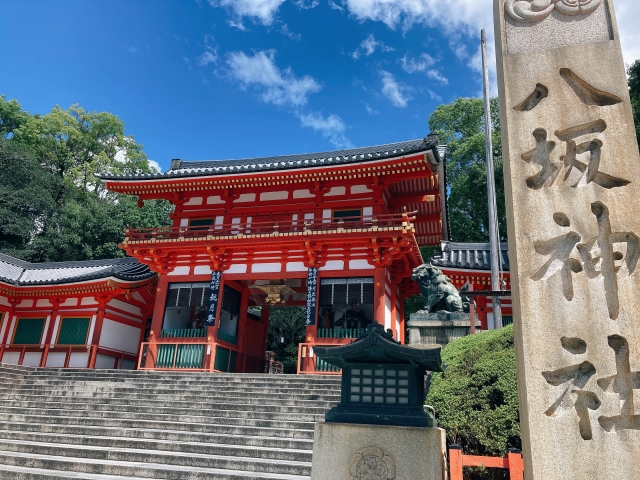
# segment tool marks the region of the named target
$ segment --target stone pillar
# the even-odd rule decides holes
[[[637,479],[640,468],[640,405],[633,405],[640,397],[640,281],[638,263],[640,250],[640,161],[618,32],[612,0],[562,0],[542,2],[494,0],[505,183],[522,435],[527,480],[615,478],[621,480]]]

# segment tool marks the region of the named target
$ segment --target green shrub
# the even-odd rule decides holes
[[[465,337],[451,342],[442,351],[442,359],[448,366],[445,373],[433,373],[426,402],[435,408],[439,427],[446,429],[448,442],[461,445],[465,454],[496,456],[506,456],[509,448],[521,448],[516,377],[516,364],[513,333],[513,325],[504,328]],[[503,478],[503,472],[477,471],[468,478]]]

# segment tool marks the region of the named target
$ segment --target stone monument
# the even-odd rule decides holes
[[[429,264],[423,264],[413,270],[411,279],[418,283],[421,293],[426,299],[425,309],[411,314],[407,325],[409,332],[409,344],[414,345],[438,344],[444,346],[453,340],[470,334],[470,302],[468,298],[460,295],[459,291],[452,285],[448,277],[444,275],[440,269]],[[477,328],[480,329],[480,325],[475,318]]]
[[[347,345],[332,347],[316,347],[315,352],[323,361],[342,369],[341,402],[325,414],[325,422],[316,423],[314,438],[312,480],[446,480],[446,442],[444,429],[433,428],[434,419],[424,411],[425,390],[424,379],[426,371],[443,371],[439,347],[418,349],[400,345],[380,324],[373,322],[357,340]]]
[[[640,163],[615,14],[613,0],[494,0],[503,151],[522,436],[527,480],[598,479],[636,480],[640,478],[640,404],[640,308],[640,235]]]

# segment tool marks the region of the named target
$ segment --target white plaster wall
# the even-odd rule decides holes
[[[24,300],[19,304],[18,303],[17,307],[31,308],[34,304],[34,301],[32,300]]]
[[[5,363],[16,365],[18,364],[20,355],[20,352],[5,352],[2,358],[2,362]]]
[[[55,344],[56,338],[58,334],[59,325],[62,315],[57,315],[55,318],[52,336],[51,335],[50,345],[52,348]],[[46,334],[46,327],[43,334],[43,341],[45,341],[44,335],[45,336]]]
[[[95,328],[96,321],[97,319],[97,315],[93,315],[91,319],[90,326],[87,339],[87,345],[91,344],[93,340],[93,336]]]
[[[26,352],[24,356],[22,365],[26,366],[39,367],[42,355],[42,352]]]
[[[45,344],[46,337],[51,319],[51,315],[47,315],[46,319],[42,333],[40,344],[42,346],[46,345]]]
[[[210,267],[206,265],[199,265],[194,267],[194,275],[205,274],[211,274],[212,271]]]
[[[260,200],[262,201],[277,200],[284,200],[288,198],[288,192],[286,191],[279,191],[275,192],[264,192],[260,194]]]
[[[136,300],[143,303],[146,303],[146,301],[139,292],[137,292],[137,291],[133,293],[132,297]]]
[[[341,196],[346,194],[346,187],[344,186],[335,186],[337,187],[332,187],[330,191],[326,193],[325,192],[325,197],[330,196]]]
[[[353,260],[349,260],[349,269],[374,269],[375,267],[369,263],[366,259],[357,259]]]
[[[220,216],[216,216],[215,221],[215,225],[217,225],[218,226],[223,224],[224,222],[224,216],[222,215]]]
[[[189,223],[189,219],[187,218],[182,218],[180,221],[180,227],[188,227]]]
[[[234,202],[234,203],[238,203],[253,202],[256,200],[256,194],[254,193],[244,193],[246,194],[241,194]]]
[[[353,185],[350,190],[351,194],[355,194],[368,193],[373,191],[365,185]]]
[[[177,266],[169,273],[168,274],[169,276],[182,275],[188,275],[190,272],[190,267],[188,266]]]
[[[389,297],[385,296],[385,317],[384,321],[385,326],[385,330],[391,328],[392,328],[392,319],[391,302]]]
[[[261,263],[252,265],[252,273],[256,273],[280,272],[282,268],[281,263]]]
[[[95,367],[97,369],[113,369],[115,362],[115,357],[102,354],[97,354],[96,358]]]
[[[45,367],[64,367],[66,356],[66,352],[50,352],[47,357]]]
[[[15,329],[16,321],[17,316],[13,316],[11,319],[10,324],[10,329],[9,333],[7,337],[7,341],[6,345],[9,345],[13,336],[13,333]]]
[[[140,308],[134,305],[124,302],[120,300],[115,299],[110,301],[106,306],[111,307],[136,315],[141,316],[142,314]]]
[[[79,299],[77,298],[67,298],[64,302],[60,304],[60,307],[70,307],[77,306],[79,301]]]
[[[331,260],[326,262],[324,266],[319,268],[320,271],[331,270],[340,270],[340,271],[344,269],[344,261],[340,260]]]
[[[247,273],[247,265],[245,264],[233,264],[223,273]]]
[[[316,196],[307,189],[302,189],[304,190],[295,190],[293,193],[293,197],[294,199],[303,198],[313,198]]]
[[[307,271],[307,266],[306,268],[303,262],[288,262],[286,265],[286,271],[288,272],[292,272]]]
[[[2,318],[2,323],[0,327],[0,343],[4,336],[5,332],[9,325],[11,320],[10,316],[6,313],[3,313]]]
[[[73,352],[70,357],[69,364],[69,368],[87,368],[89,359],[88,352]]]
[[[0,305],[8,306],[10,307],[11,305],[8,300],[7,297],[1,296],[0,297]]]
[[[373,208],[371,207],[364,207],[363,210],[363,218],[371,218],[373,214]]]
[[[99,345],[104,347],[136,354],[138,349],[140,334],[140,329],[136,327],[130,326],[107,319],[103,321],[102,331],[100,336]]]
[[[99,303],[92,297],[84,297],[83,299],[82,297],[80,304],[84,306],[87,305],[96,305]]]
[[[209,196],[207,199],[207,204],[224,204],[225,202],[219,195],[215,195],[213,196]]]
[[[332,210],[330,209],[324,209],[323,212],[323,223],[329,223],[331,220],[332,214]]]
[[[202,205],[203,203],[203,197],[193,197],[183,204],[186,206],[197,205]]]
[[[40,299],[36,301],[36,307],[51,307],[53,306],[49,301],[48,299]],[[76,301],[77,303],[77,300]]]

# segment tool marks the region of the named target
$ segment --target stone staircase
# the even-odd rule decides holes
[[[339,401],[339,377],[323,376],[185,373],[138,371],[44,369],[0,364],[0,479],[85,479],[105,480],[146,478],[151,479],[192,480],[199,479],[258,480],[268,479],[301,480],[310,478],[314,423],[324,418],[324,412]]]

